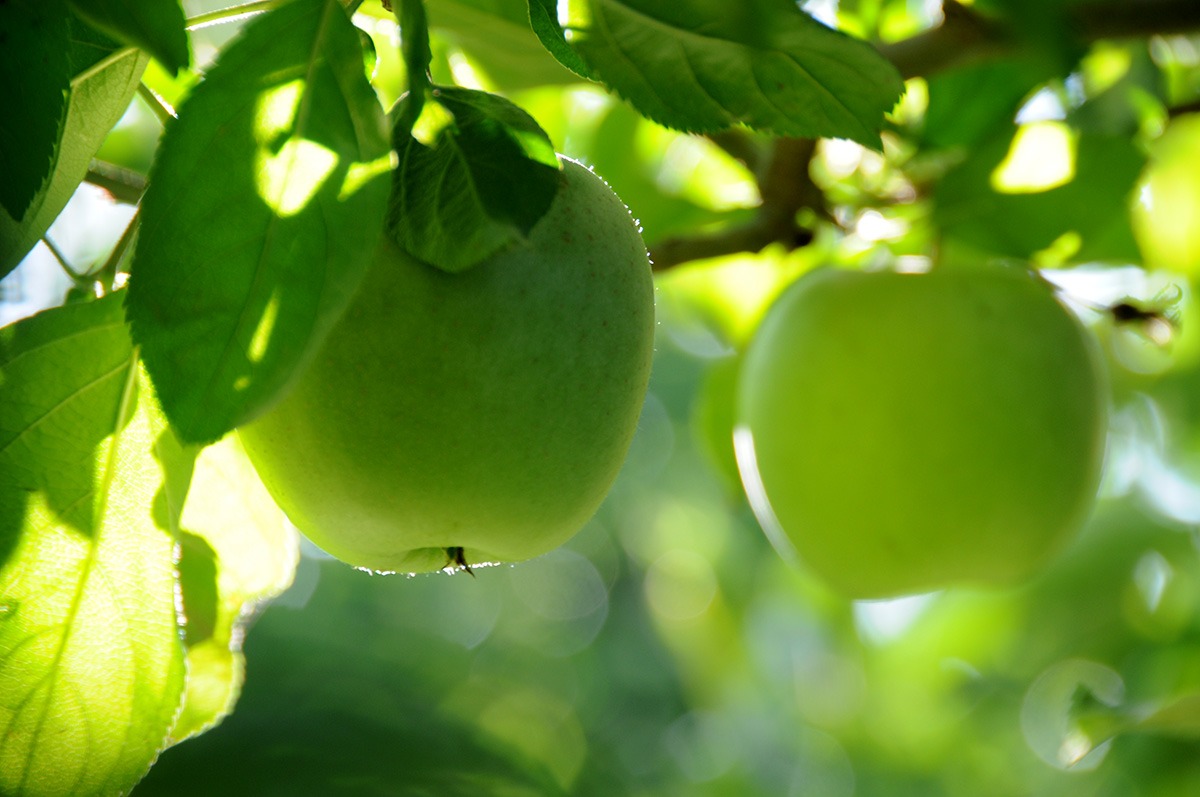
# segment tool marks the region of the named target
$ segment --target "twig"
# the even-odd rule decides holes
[[[136,205],[140,200],[147,187],[146,177],[137,172],[102,161],[92,159],[84,180],[108,191],[116,201],[126,204]]]
[[[165,127],[172,123],[177,116],[176,111],[167,100],[153,90],[142,81],[137,88],[138,94],[159,120],[160,124]]]
[[[187,30],[195,30],[212,25],[235,21],[270,10],[279,5],[281,0],[257,0],[254,2],[250,2],[194,16],[187,20]]]
[[[811,233],[797,225],[796,216],[802,208],[821,208],[824,196],[811,180],[809,166],[817,141],[808,139],[781,138],[776,140],[770,158],[761,171],[760,180],[761,204],[752,222],[713,233],[664,239],[651,248],[651,259],[657,272],[685,262],[741,252],[756,252],[773,243],[782,243],[792,249],[806,244],[811,240]]]
[[[139,209],[137,209],[110,254],[101,268],[90,274],[92,278],[103,285],[105,294],[113,290],[120,265],[130,246],[133,241],[140,224]]]
[[[48,235],[44,235],[41,240],[47,247],[60,266],[74,282],[83,282],[84,276],[70,265],[64,253],[58,247]]]
[[[1002,53],[1013,46],[1013,40],[1004,27],[953,0],[946,0],[943,6],[944,19],[941,24],[915,36],[894,43],[878,45],[880,52],[897,67],[903,77],[927,76],[960,64]]]
[[[1187,114],[1194,113],[1200,113],[1200,100],[1196,100],[1191,102],[1169,107],[1167,110],[1168,117],[1173,118]]]

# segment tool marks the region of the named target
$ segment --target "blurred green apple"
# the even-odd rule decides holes
[[[413,259],[385,239],[357,296],[314,360],[282,402],[238,432],[267,489],[299,529],[327,552],[353,565],[376,570],[419,572],[459,565],[525,560],[553,549],[577,532],[594,514],[613,483],[631,441],[647,387],[652,354],[654,318],[652,277],[646,250],[628,209],[601,179],[576,162],[564,161],[563,184],[551,207],[526,240],[459,274],[450,274]]]
[[[1080,529],[1094,501],[1104,452],[1107,400],[1100,367],[1087,333],[1042,281],[1019,269],[937,270],[926,274],[873,273],[825,269],[801,277],[775,303],[747,350],[739,384],[737,442],[739,469],[758,518],[778,548],[797,557],[838,591],[855,598],[889,597],[955,585],[1006,583],[1025,577],[1053,556]]]

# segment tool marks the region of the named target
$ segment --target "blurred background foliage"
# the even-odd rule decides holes
[[[306,548],[293,587],[254,619],[245,641],[247,680],[238,707],[220,727],[164,753],[136,794],[577,795],[880,795],[1196,795],[1200,790],[1200,351],[1195,330],[1195,285],[1200,276],[1200,36],[1161,35],[1080,45],[1054,25],[1060,4],[991,0],[1027,34],[1020,48],[911,78],[878,153],[844,141],[819,141],[806,174],[824,200],[800,214],[806,242],[675,265],[658,276],[658,346],[650,393],[624,473],[597,518],[564,548],[526,564],[415,578],[370,576]],[[1084,535],[1036,580],[1007,590],[954,590],[892,601],[847,603],[770,548],[741,495],[730,443],[737,358],[770,301],[791,279],[815,266],[924,268],[934,253],[944,264],[990,257],[1028,258],[1042,266],[1102,342],[1113,383],[1113,424],[1102,499]],[[527,29],[524,0],[429,0],[438,80],[502,91],[539,119],[560,151],[593,166],[630,205],[652,250],[678,236],[718,235],[753,218],[773,142],[749,134],[710,139],[667,131],[557,65]],[[891,43],[919,34],[943,19],[937,0],[818,0],[806,8],[858,35]],[[129,211],[86,184],[50,234],[78,267],[103,261]],[[144,175],[162,128],[139,98],[102,148],[99,159]],[[9,318],[58,300],[68,284],[40,247],[2,286]],[[374,82],[386,107],[404,88],[396,25],[371,1],[356,18],[377,53]],[[192,32],[200,68],[237,29],[224,24]],[[148,84],[173,104],[196,82],[194,73],[172,79],[152,64]],[[1130,316],[1104,311],[1121,302],[1140,309]],[[191,16],[224,3],[187,2]]]

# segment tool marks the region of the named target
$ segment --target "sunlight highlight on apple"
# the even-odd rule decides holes
[[[799,557],[795,548],[774,512],[758,469],[753,433],[747,425],[737,425],[733,433],[735,455],[745,492],[749,503],[764,532],[775,549],[787,562],[794,563],[798,561]]]

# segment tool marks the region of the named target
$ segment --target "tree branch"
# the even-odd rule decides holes
[[[772,243],[781,242],[791,248],[806,245],[811,239],[811,233],[797,225],[796,215],[802,208],[820,208],[824,197],[809,175],[809,166],[817,144],[815,140],[791,138],[776,139],[768,162],[763,165],[759,178],[762,201],[752,222],[713,233],[665,239],[651,248],[651,259],[657,272],[685,262],[741,252],[757,252]]]
[[[126,204],[137,205],[146,189],[147,181],[144,176],[136,172],[102,161],[92,160],[85,176],[85,181],[104,189],[110,193],[116,201]]]
[[[741,163],[750,171],[756,175],[761,174],[766,153],[766,149],[745,130],[738,128],[732,128],[707,134],[707,138],[733,158]]]
[[[878,50],[894,63],[904,77],[928,76],[962,64],[1014,51],[1020,46],[1020,38],[1001,22],[987,17],[953,0],[945,0],[943,24],[918,35],[895,43],[880,45]],[[1139,38],[1190,32],[1200,29],[1200,3],[1195,0],[1103,0],[1067,6],[1068,27],[1082,42],[1089,43],[1103,39]]]

